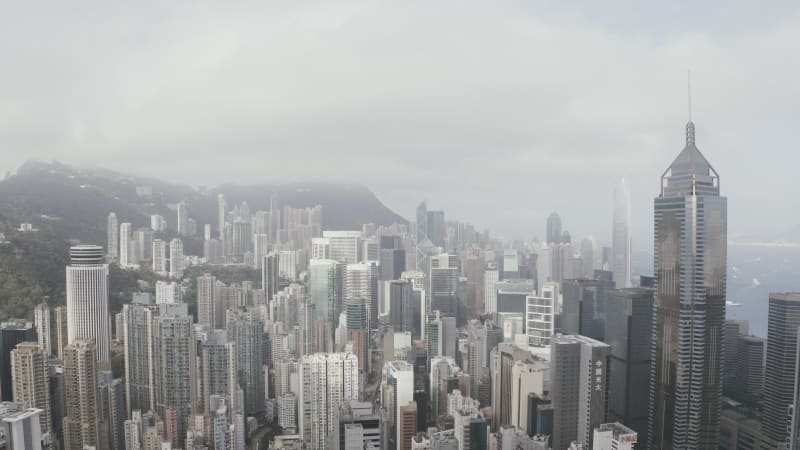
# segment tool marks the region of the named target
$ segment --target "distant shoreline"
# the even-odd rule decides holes
[[[731,246],[756,247],[770,247],[793,248],[800,248],[800,243],[788,242],[742,242],[730,241],[728,244]]]

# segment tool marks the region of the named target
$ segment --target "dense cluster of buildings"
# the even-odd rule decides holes
[[[686,127],[686,145],[662,177],[654,208],[654,275],[634,276],[631,269],[630,192],[624,181],[615,188],[612,245],[599,249],[591,237],[575,243],[556,212],[548,218],[543,242],[500,242],[421,203],[411,224],[363,225],[360,230],[326,230],[321,208],[280,207],[277,196],[271,196],[269,210],[252,212],[246,202],[231,207],[223,193],[216,198],[218,216],[200,232],[186,202],[177,203],[175,225],[154,214],[149,227],[137,229],[109,214],[107,247],[75,245],[66,272],[66,307],[37,306],[33,321],[15,320],[0,324],[0,433],[7,449],[240,450],[268,435],[270,448],[353,450],[451,450],[765,449],[799,448],[800,436],[798,364],[799,360],[800,294],[771,294],[769,301],[769,330],[766,339],[749,335],[747,322],[726,320],[727,210],[717,174],[695,145],[695,129],[691,121]],[[131,271],[152,271],[160,281],[133,295],[120,312],[109,311],[109,262]],[[259,279],[227,280],[219,268],[248,267]],[[184,239],[202,240],[202,254],[184,254]],[[194,266],[202,266],[194,276],[184,275]]]

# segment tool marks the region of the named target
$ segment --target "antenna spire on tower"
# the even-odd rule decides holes
[[[688,116],[690,123],[692,120],[692,109],[691,88],[691,73],[690,69],[687,73],[687,83],[688,105]]]

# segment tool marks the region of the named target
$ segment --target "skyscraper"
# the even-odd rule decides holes
[[[41,450],[48,447],[43,446],[43,431],[40,427],[41,416],[45,413],[41,409],[33,408],[27,408],[23,404],[14,402],[4,402],[0,404],[0,436],[3,436],[4,450]]]
[[[169,274],[170,278],[178,279],[183,277],[184,264],[183,243],[181,239],[175,238],[170,241],[169,251],[170,255]]]
[[[242,411],[249,415],[258,415],[264,411],[265,401],[264,359],[264,324],[253,312],[229,311],[227,318],[227,324],[226,328],[229,340],[236,342],[238,378],[237,382],[242,388],[244,392],[245,406]]]
[[[539,288],[539,295],[530,295],[526,296],[526,306],[525,331],[528,337],[528,345],[532,347],[545,348],[549,350],[551,339],[555,332],[554,323],[555,311],[558,301],[558,283],[548,282]]]
[[[738,391],[737,379],[739,363],[739,343],[740,337],[747,335],[749,327],[749,322],[745,320],[726,320],[724,323],[724,347],[722,373],[723,392],[730,394]]]
[[[361,231],[323,231],[323,237],[328,239],[330,243],[330,259],[349,264],[357,263],[359,260],[359,240],[361,236]]]
[[[40,303],[34,310],[34,324],[37,333],[38,343],[45,353],[47,355],[51,355],[53,351],[52,340],[51,313],[50,307],[45,303]]]
[[[158,307],[151,303],[139,303],[135,301],[122,307],[123,320],[125,375],[125,389],[128,408],[127,409],[128,417],[132,411],[137,410],[146,412],[155,409],[156,399],[156,394],[154,382],[155,367],[157,355],[153,340],[153,333],[154,319],[158,313]]]
[[[224,195],[221,193],[217,195],[218,211],[218,233],[219,240],[224,242],[225,235],[226,211],[226,203]]]
[[[24,342],[17,345],[11,353],[13,392],[14,402],[23,404],[26,408],[40,408],[43,412],[40,416],[41,433],[45,434],[53,432],[50,395],[48,380],[48,368],[47,363],[48,355],[36,342]]]
[[[180,201],[177,206],[177,230],[179,235],[183,236],[188,235],[189,228],[188,226],[189,218],[189,214],[188,207],[185,201]]]
[[[157,390],[157,411],[162,418],[171,419],[173,432],[167,434],[174,448],[182,444],[186,431],[188,417],[196,403],[195,374],[193,369],[195,364],[195,339],[192,327],[193,319],[188,315],[186,303],[179,304],[159,304],[159,314],[154,320],[153,342],[156,356],[154,384]]]
[[[352,353],[318,353],[302,357],[300,365],[300,376],[301,384],[298,407],[299,429],[300,434],[310,450],[320,450],[328,447],[328,437],[337,425],[336,415],[342,402],[358,399],[358,362],[356,356]]]
[[[108,267],[104,262],[103,247],[90,245],[77,245],[70,248],[71,265],[66,267],[67,323],[68,321],[68,344],[80,340],[93,339],[97,349],[95,355],[99,361],[108,361],[111,338],[111,328],[109,311],[108,288]]]
[[[154,239],[152,242],[152,269],[154,273],[160,276],[168,276],[167,255],[167,246],[166,242],[160,239]]]
[[[37,341],[37,333],[32,323],[21,319],[11,319],[0,324],[0,398],[4,401],[13,401],[12,378],[12,365],[11,352],[19,343]]]
[[[556,212],[552,212],[547,219],[547,223],[546,244],[558,244],[562,242],[562,222],[560,216]]]
[[[110,260],[116,260],[119,256],[119,225],[116,213],[112,212],[108,214],[107,225],[107,253]]]
[[[695,125],[690,121],[686,127],[686,145],[662,177],[660,195],[654,200],[654,247],[656,284],[649,416],[649,446],[653,449],[716,449],[719,427],[719,398],[721,394],[720,370],[722,351],[722,335],[725,312],[727,233],[727,201],[720,194],[718,174],[695,146]]]
[[[64,362],[67,405],[66,415],[63,426],[65,450],[84,450],[85,446],[94,447],[99,446],[98,425],[97,378],[97,346],[92,339],[84,340],[78,339],[66,346]]]
[[[631,238],[630,229],[631,223],[630,200],[630,194],[628,184],[624,178],[617,183],[614,192],[614,210],[612,236],[612,264],[613,278],[617,288],[626,288],[631,286]]]
[[[404,361],[390,361],[385,363],[382,375],[381,389],[382,401],[387,417],[389,424],[389,433],[390,447],[399,449],[402,438],[399,422],[401,415],[401,408],[413,402],[414,386],[414,378],[413,367],[408,363]]]
[[[130,254],[131,248],[131,224],[126,222],[119,225],[119,263],[120,267],[127,267],[133,262]]]
[[[54,330],[53,337],[55,340],[55,348],[54,355],[63,361],[64,355],[64,349],[68,344],[68,319],[67,308],[63,306],[54,307],[53,315],[54,323],[53,322]]]
[[[572,279],[563,281],[563,298],[561,316],[561,332],[579,334],[599,340],[604,340],[606,313],[606,304],[610,293],[613,289],[613,282],[599,279]]]
[[[582,278],[593,278],[596,262],[596,243],[593,237],[588,237],[581,240],[580,252],[580,256],[582,272]]]
[[[266,299],[269,301],[279,292],[279,255],[273,252],[265,256],[261,267],[262,279],[262,288],[265,292]]]
[[[649,397],[649,385],[653,312],[653,290],[638,288],[611,290],[606,307],[605,340],[611,347],[609,366],[611,375],[609,383],[608,420],[621,422],[637,431],[643,444],[647,442],[648,404],[643,400]]]
[[[609,345],[587,337],[578,335],[559,335],[554,338],[551,345],[552,385],[551,395],[554,414],[552,450],[566,450],[572,441],[577,441],[586,448],[593,448],[592,443],[594,428],[602,424],[605,419],[607,395]]]
[[[206,327],[218,329],[223,327],[222,319],[224,310],[222,303],[222,299],[218,297],[216,277],[207,273],[197,278],[197,323]]]
[[[796,390],[798,369],[797,364],[798,344],[800,321],[800,293],[774,293],[769,295],[766,367],[764,385],[764,403],[762,429],[765,440],[771,444],[772,448],[777,448],[793,436],[793,429],[787,437],[791,415],[791,407]]]

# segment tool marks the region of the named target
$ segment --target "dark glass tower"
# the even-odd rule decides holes
[[[725,197],[721,197],[718,174],[695,146],[695,126],[690,121],[686,127],[686,146],[662,176],[661,192],[654,202],[654,244],[656,291],[654,308],[649,418],[648,422],[650,449],[716,449],[719,429],[720,369],[725,308],[727,243],[727,205]]]

